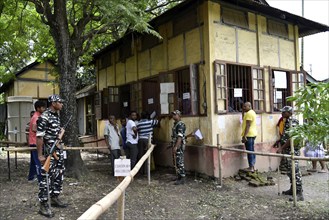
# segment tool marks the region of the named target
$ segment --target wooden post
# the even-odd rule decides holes
[[[147,173],[148,181],[148,185],[150,185],[151,181],[151,176],[150,172],[151,168],[151,153],[150,153],[148,158],[147,161]],[[151,144],[152,135],[150,133],[148,141],[148,149],[150,148]]]
[[[222,155],[221,147],[219,143],[219,134],[217,134],[217,141],[218,157],[218,164],[219,172],[218,183],[221,187],[222,185],[222,165],[221,163],[222,157],[221,153]]]
[[[117,216],[118,220],[124,220],[124,216],[125,202],[125,190],[123,190],[123,191],[119,198],[118,199],[118,214]]]
[[[292,183],[293,199],[293,203],[295,208],[297,204],[296,191],[296,185],[295,166],[294,149],[294,139],[292,136],[290,139],[291,161],[291,167]],[[290,123],[289,127],[291,128],[292,126],[292,122],[290,119]]]
[[[278,170],[278,195],[280,195],[281,194],[280,185],[281,174],[280,171],[280,165],[279,163]]]

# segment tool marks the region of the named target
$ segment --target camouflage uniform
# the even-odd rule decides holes
[[[287,119],[284,126],[283,134],[280,140],[281,144],[282,145],[286,143],[286,141],[290,139],[289,133],[288,132],[290,127],[290,123],[291,121],[291,126],[294,127],[298,125],[299,123],[300,122],[296,119],[291,117]],[[302,184],[301,173],[299,169],[299,161],[297,160],[295,160],[295,171],[296,185],[296,189],[297,193],[302,192]],[[287,167],[286,167],[288,172],[287,175],[288,175],[290,179],[290,183],[292,184],[292,171],[291,167],[292,167],[291,159],[288,158],[287,161]],[[294,155],[299,156],[300,156],[300,144],[295,141],[294,144]],[[285,154],[290,154],[290,148],[286,148],[284,151]]]
[[[43,137],[44,144],[43,149],[43,155],[47,157],[52,146],[58,137],[61,129],[60,124],[59,116],[57,112],[53,112],[52,110],[48,109],[39,117],[37,124],[37,137]],[[62,192],[63,174],[65,169],[64,164],[64,160],[63,151],[57,148],[55,152],[59,160],[57,160],[53,157],[51,157],[49,172],[49,192],[51,197],[56,197]],[[40,202],[44,203],[48,201],[47,186],[47,182],[45,172],[43,169],[41,172],[42,178],[39,184],[39,192],[38,196]]]
[[[182,138],[182,142],[181,146],[177,148],[176,152],[173,151],[173,163],[175,167],[178,178],[180,178],[185,177],[184,158],[184,153],[186,141],[186,137],[185,134],[186,128],[185,124],[181,121],[176,121],[173,126],[172,131],[172,146],[174,147],[178,137],[181,137]]]

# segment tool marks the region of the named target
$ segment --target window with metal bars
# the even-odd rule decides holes
[[[199,115],[199,96],[198,65],[190,65],[190,67],[178,70],[173,72],[161,74],[159,77],[160,87],[160,104],[161,114],[168,114],[174,110],[177,109],[181,111],[183,115]],[[173,87],[173,90],[169,89]],[[166,90],[169,91],[167,94]]]
[[[264,73],[263,69],[259,68],[254,68],[247,66],[238,65],[215,62],[215,79],[216,113],[238,112],[242,112],[243,103],[247,102],[251,102],[254,110],[259,112],[264,111],[265,107]]]

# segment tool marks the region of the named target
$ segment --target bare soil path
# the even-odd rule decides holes
[[[288,201],[289,197],[285,196],[278,196],[277,185],[273,186],[255,187],[248,186],[246,181],[236,181],[231,178],[225,179],[223,187],[218,187],[215,181],[209,178],[201,178],[193,174],[189,175],[185,185],[174,186],[171,180],[174,176],[171,169],[157,168],[152,174],[152,184],[148,186],[146,177],[136,177],[126,192],[125,219],[227,219],[329,219],[329,174],[317,173],[303,178],[305,202],[299,202],[297,207],[293,207],[292,203]],[[93,204],[114,189],[118,184],[115,178],[109,175],[110,169],[109,159],[103,155],[97,160],[96,154],[88,153],[82,153],[83,158],[90,172],[89,176],[80,181],[70,178],[65,178],[64,183],[63,199],[69,202],[69,207],[64,209],[54,208],[55,215],[53,219],[63,220],[76,219]],[[7,160],[6,155],[3,151],[0,157],[0,219],[45,219],[38,214],[37,188],[37,182],[30,183],[26,180],[29,164],[29,154],[18,154],[18,170],[14,166],[14,159],[12,159],[12,181],[8,181],[7,170]],[[115,205],[102,215],[99,219],[116,219],[116,205]],[[281,190],[289,189],[289,180],[285,175],[281,175]],[[274,177],[274,181],[277,182],[277,173],[265,173]]]

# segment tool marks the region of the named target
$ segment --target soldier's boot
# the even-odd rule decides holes
[[[40,202],[40,208],[38,213],[41,215],[45,216],[46,217],[50,218],[54,217],[54,214],[49,207],[47,202]]]
[[[282,194],[285,195],[293,195],[292,188],[291,186],[290,189],[285,191],[282,191]]]
[[[303,193],[302,189],[301,191],[297,191],[296,196],[297,201],[304,201]],[[289,201],[293,201],[293,198],[290,198]]]
[[[64,208],[65,208],[69,205],[66,203],[65,203],[58,198],[58,196],[54,196],[56,197],[52,197],[51,200],[51,205],[55,207]]]
[[[180,177],[175,181],[174,185],[181,185],[185,184],[185,177]]]

